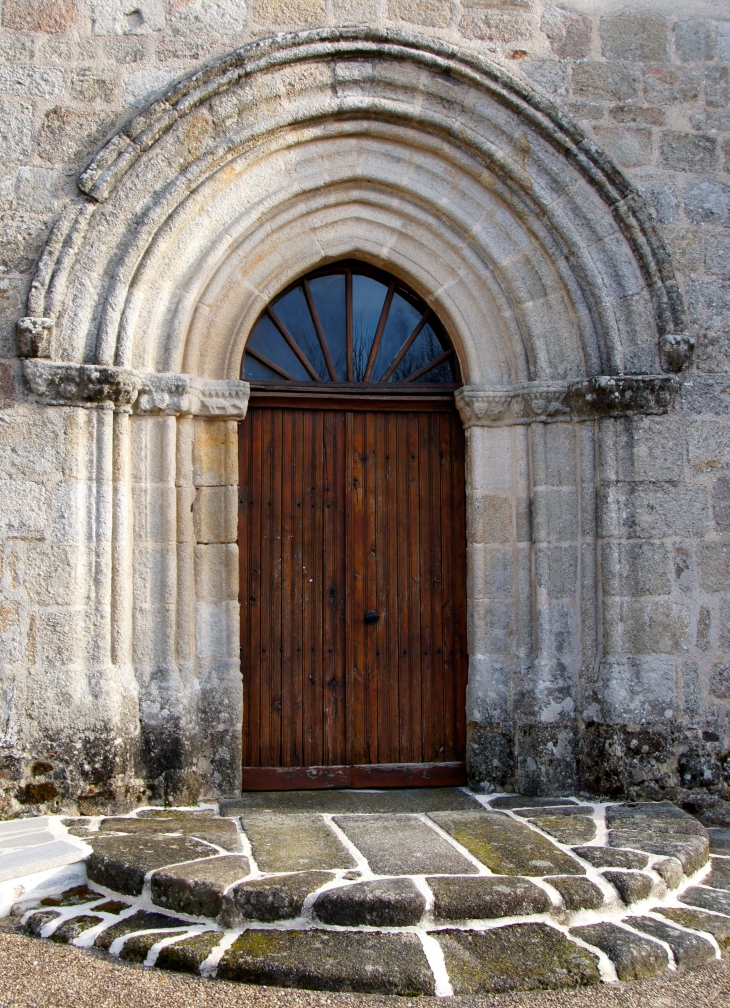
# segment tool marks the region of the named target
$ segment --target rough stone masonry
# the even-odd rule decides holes
[[[240,685],[236,526],[236,423],[245,414],[248,389],[237,377],[246,337],[262,307],[286,285],[327,258],[356,254],[403,277],[432,304],[453,338],[465,383],[457,398],[468,440],[469,781],[476,791],[672,799],[710,825],[730,823],[730,375],[730,16],[721,0],[641,3],[506,0],[4,0],[0,22],[0,629],[0,814],[116,814],[145,803],[235,796],[240,788]]]

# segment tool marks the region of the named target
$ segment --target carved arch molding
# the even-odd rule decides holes
[[[500,67],[471,51],[403,32],[323,29],[256,41],[183,80],[133,119],[101,149],[78,180],[78,192],[56,224],[38,266],[18,332],[27,397],[40,404],[109,410],[108,453],[117,490],[111,504],[108,655],[117,686],[127,676],[140,705],[140,775],[175,797],[197,788],[229,795],[238,788],[240,707],[237,624],[235,429],[246,408],[248,386],[237,379],[247,335],[266,304],[297,277],[329,261],[355,256],[400,276],[432,306],[454,342],[465,383],[456,398],[469,438],[470,671],[471,779],[546,791],[575,781],[576,716],[587,701],[580,670],[595,664],[598,643],[583,614],[600,603],[588,556],[601,534],[585,507],[595,489],[594,453],[603,419],[667,411],[692,348],[670,259],[633,185],[557,107]],[[580,600],[547,581],[538,601],[524,574],[552,541],[581,547],[583,560]],[[562,515],[578,493],[583,511],[558,531],[539,459],[564,454]],[[488,568],[509,554],[513,579],[497,604],[490,596]],[[153,522],[156,507],[168,516]]]

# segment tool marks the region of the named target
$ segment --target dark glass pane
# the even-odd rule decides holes
[[[391,379],[394,382],[403,381],[443,353],[446,348],[441,344],[431,326],[426,324],[396,369]]]
[[[263,316],[257,323],[252,332],[247,345],[261,354],[286,371],[297,380],[308,381],[312,379],[289,347],[271,320],[267,316]]]
[[[451,359],[445,361],[415,381],[414,384],[430,383],[447,384],[451,384],[455,382],[455,376]]]
[[[353,275],[353,368],[355,381],[363,381],[371,348],[388,288],[376,280],[362,275]]]
[[[302,288],[296,287],[273,304],[273,310],[303,352],[322,381],[330,380],[313,323]]]
[[[405,341],[418,323],[422,313],[402,297],[396,293],[393,298],[372,377],[372,381],[380,381]]]
[[[331,355],[338,380],[347,381],[346,339],[345,276],[341,273],[317,278],[310,281],[310,290]]]
[[[255,381],[260,381],[264,380],[269,381],[286,381],[282,377],[246,353],[244,357],[244,369],[242,377],[246,380]]]

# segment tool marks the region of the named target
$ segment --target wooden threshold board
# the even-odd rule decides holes
[[[305,767],[244,767],[242,775],[242,791],[303,790],[354,788],[454,787],[467,785],[465,762],[393,764]]]

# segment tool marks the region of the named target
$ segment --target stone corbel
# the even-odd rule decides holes
[[[62,363],[39,359],[26,359],[21,362],[25,384],[32,400],[43,404],[91,407],[96,406],[131,409],[136,413],[214,417],[238,419],[245,417],[249,396],[249,384],[243,381],[206,379],[184,374],[169,373],[145,374],[124,368],[98,365]]]
[[[672,375],[650,375],[646,376],[597,376],[582,381],[565,383],[549,382],[528,382],[510,387],[466,386],[456,392],[456,404],[465,427],[480,426],[505,426],[538,422],[557,422],[645,414],[653,415],[667,413],[679,391],[680,381]]]
[[[16,327],[17,331],[18,355],[22,358],[50,358],[52,354],[52,346],[54,334],[54,320],[50,318],[34,316],[27,316],[18,320]]]

